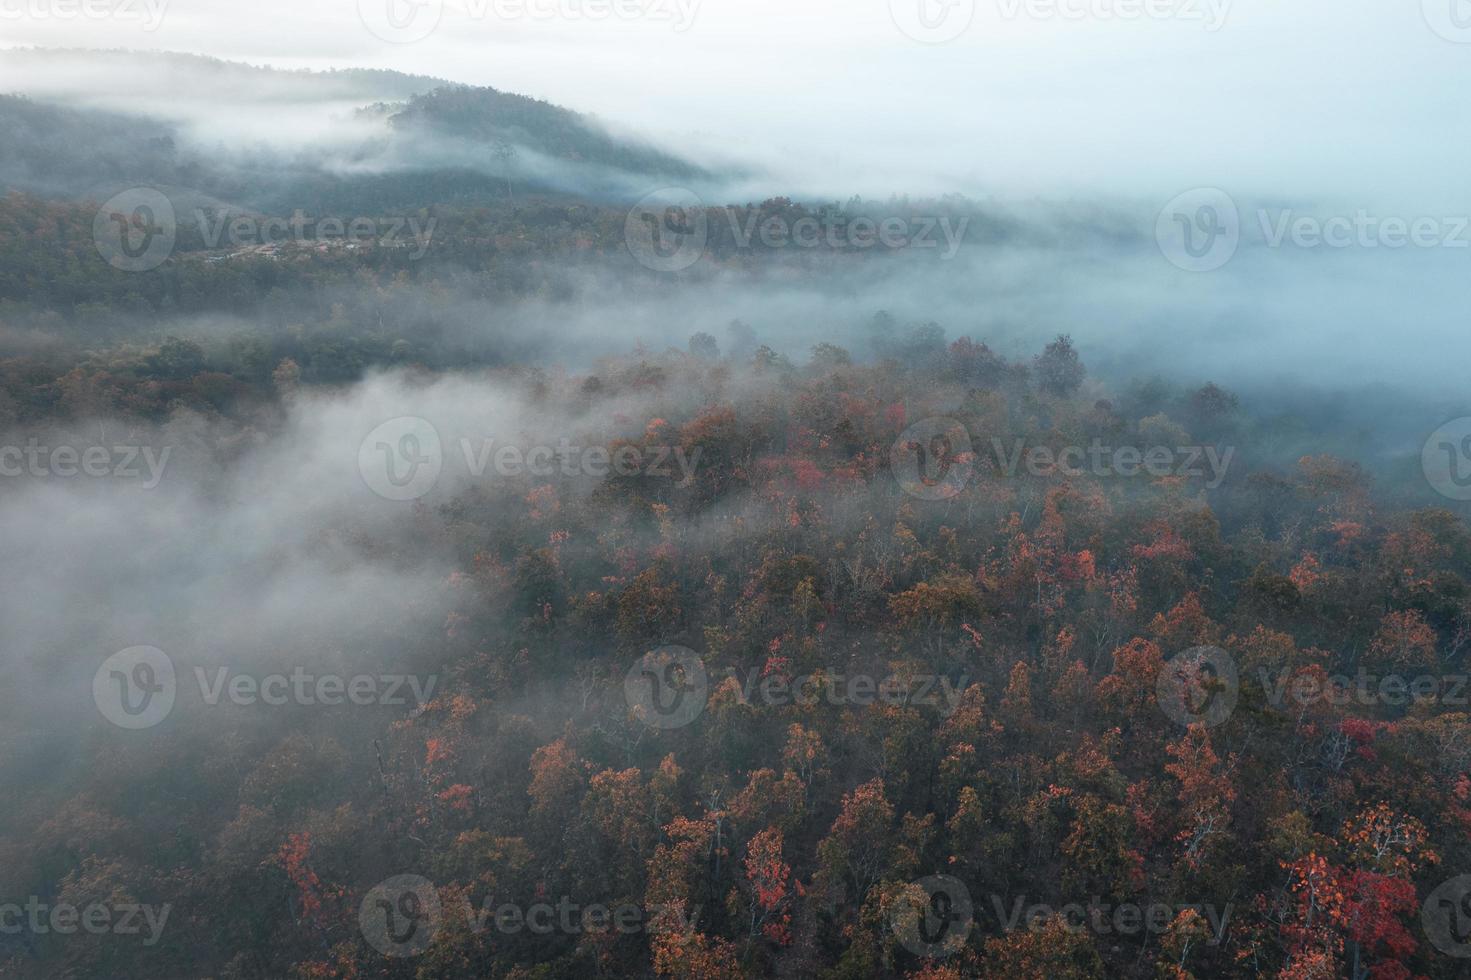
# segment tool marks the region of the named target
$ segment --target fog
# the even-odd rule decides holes
[[[1471,282],[1459,274],[1468,252],[1461,247],[1346,248],[1271,246],[1256,227],[1244,228],[1241,246],[1229,262],[1210,272],[1182,271],[1163,255],[1153,235],[1153,214],[1121,205],[1092,230],[1055,212],[984,210],[967,226],[966,243],[948,260],[944,248],[884,250],[834,263],[795,246],[769,254],[755,271],[735,271],[707,257],[680,273],[649,273],[625,254],[603,262],[570,264],[554,276],[556,298],[485,298],[471,273],[429,264],[425,275],[434,285],[372,298],[374,315],[388,331],[441,352],[462,350],[475,358],[589,369],[598,357],[623,354],[639,343],[655,351],[684,345],[697,330],[722,338],[732,319],[753,325],[763,343],[801,363],[819,342],[840,343],[861,359],[874,356],[864,329],[876,311],[888,311],[902,323],[937,322],[951,339],[968,335],[1010,358],[1026,360],[1060,332],[1073,335],[1093,372],[1117,381],[1163,373],[1184,383],[1212,380],[1234,387],[1345,389],[1377,384],[1413,397],[1458,402],[1465,393],[1459,367],[1471,354],[1471,342],[1463,326]],[[206,336],[219,345],[264,328],[250,317],[172,317],[135,323],[146,336]],[[362,304],[370,298],[348,287],[334,287],[310,306],[322,309],[335,300]],[[1242,202],[1243,221],[1257,222],[1251,206]],[[991,222],[1000,238],[983,242]]]
[[[209,205],[286,210],[302,205],[322,182],[449,171],[502,179],[544,192],[634,201],[648,191],[652,176],[590,160],[553,156],[526,142],[513,124],[504,131],[510,158],[503,157],[482,136],[462,134],[436,120],[392,118],[410,97],[455,84],[452,80],[361,70],[341,72],[281,71],[188,56],[32,48],[11,50],[0,57],[0,94],[21,94],[45,106],[63,107],[66,129],[60,138],[37,124],[21,126],[8,153],[0,153],[0,177],[9,185],[52,195],[103,199],[140,181],[166,187],[185,198],[205,192],[228,196]],[[640,149],[648,144],[643,134],[609,121],[587,118],[581,121],[591,137]],[[700,183],[717,198],[728,189],[706,181]],[[88,140],[88,132],[106,134],[102,140]],[[18,154],[19,166],[5,157]]]
[[[504,447],[609,446],[614,439],[640,436],[650,416],[701,395],[617,396],[584,406],[556,406],[534,397],[527,380],[487,374],[449,375],[433,381],[399,372],[372,377],[346,388],[294,395],[280,413],[260,412],[238,428],[182,409],[162,428],[128,427],[102,417],[72,426],[18,427],[0,434],[4,446],[39,446],[41,468],[54,447],[116,447],[108,476],[80,473],[8,480],[0,497],[0,533],[9,559],[30,570],[0,594],[4,668],[16,680],[3,699],[14,726],[58,741],[44,751],[108,730],[91,701],[91,676],[111,653],[137,646],[157,647],[173,660],[179,679],[181,719],[203,708],[192,671],[220,667],[255,676],[301,668],[320,673],[435,675],[443,665],[441,646],[457,588],[450,577],[485,541],[451,536],[423,508],[440,508],[473,487],[495,499],[515,499],[549,481],[566,500],[593,492],[601,481],[587,474],[550,481],[483,470],[488,451]],[[419,503],[387,499],[373,490],[359,457],[374,429],[406,415],[429,420],[441,437],[444,470],[433,490]],[[280,724],[280,712],[240,709],[214,723],[268,733]],[[7,765],[24,768],[36,757],[20,751]]]
[[[899,31],[887,3],[702,0],[686,30],[656,14],[673,5],[645,3],[646,18],[595,20],[573,16],[497,18],[482,4],[448,4],[438,30],[413,44],[387,44],[366,30],[353,4],[310,5],[272,0],[246,7],[208,0],[171,0],[155,31],[129,21],[16,17],[0,20],[0,44],[189,51],[281,67],[380,67],[534,95],[644,131],[700,156],[747,159],[783,192],[806,195],[914,193],[1148,195],[1200,186],[1236,186],[1245,194],[1327,199],[1376,208],[1466,207],[1466,195],[1456,169],[1468,136],[1443,120],[1457,118],[1468,49],[1431,27],[1440,12],[1435,2],[1387,5],[1369,0],[1174,4],[1167,18],[1069,17],[1043,6],[980,1],[967,31],[947,44],[921,44]],[[28,78],[28,84],[83,90],[93,99],[156,107],[155,98],[112,74],[102,86],[69,72],[71,82]],[[175,107],[211,103],[209,91],[179,86],[161,100]],[[276,128],[294,131],[299,121],[285,113]],[[658,66],[649,72],[627,72],[629,62]],[[258,136],[261,126],[242,118],[240,128]]]
[[[379,45],[352,14],[267,4],[259,15],[177,0],[159,30],[138,38],[119,24],[77,23],[69,41],[204,51],[290,67],[386,66],[419,74],[275,72],[178,60],[142,60],[73,52],[8,52],[0,60],[0,88],[67,105],[146,116],[177,127],[188,153],[223,171],[283,184],[261,198],[281,205],[303,174],[405,174],[452,166],[502,174],[482,144],[418,130],[395,140],[368,104],[398,101],[447,81],[482,83],[595,112],[614,135],[657,135],[666,151],[717,170],[695,188],[709,205],[779,193],[810,202],[903,192],[926,214],[925,195],[964,192],[985,209],[958,258],[943,262],[937,252],[798,282],[781,280],[756,294],[704,265],[658,281],[620,282],[621,269],[577,287],[575,301],[460,312],[465,332],[512,330],[557,356],[616,351],[634,339],[670,345],[739,317],[763,328],[775,348],[799,354],[816,339],[833,339],[880,308],[978,337],[1015,355],[1062,331],[1073,335],[1100,370],[1121,375],[1167,370],[1230,382],[1346,389],[1377,382],[1436,398],[1454,397],[1469,344],[1461,324],[1469,289],[1459,272],[1471,245],[1459,129],[1445,126],[1469,50],[1436,34],[1420,11],[1365,3],[1230,4],[1220,30],[1185,22],[1008,18],[984,3],[968,33],[950,44],[920,45],[901,34],[884,8],[828,21],[826,8],[704,2],[688,31],[653,23],[515,22],[498,31],[462,12],[467,31],[442,30],[415,45]],[[1171,197],[1197,187],[1221,187],[1239,211],[1241,246],[1223,268],[1187,272],[1160,252],[1154,223]],[[637,197],[659,180],[520,150],[512,178],[619,202]],[[1271,242],[1280,222],[1362,215],[1377,223],[1435,221],[1431,244]],[[603,62],[645,49],[658,48],[661,71],[638,77],[600,72]],[[48,26],[22,18],[0,22],[5,41],[47,41]],[[253,46],[289,36],[268,60]],[[531,70],[556,56],[559,71]],[[752,114],[779,102],[791,111]]]
[[[56,956],[51,975],[310,976],[476,972],[632,975],[739,957],[743,975],[809,976],[938,963],[895,937],[919,864],[1035,890],[1048,876],[1097,895],[1229,886],[1246,922],[1229,954],[1262,967],[1307,934],[1277,902],[1341,826],[1344,889],[1385,886],[1376,914],[1397,928],[1409,871],[1365,878],[1350,803],[1404,810],[1405,861],[1441,860],[1414,828],[1432,818],[1456,842],[1466,781],[1419,775],[1437,707],[1352,725],[1325,714],[1275,718],[1251,698],[1227,727],[1164,728],[1165,657],[1206,642],[1293,667],[1461,665],[1471,630],[1471,541],[1459,526],[1470,500],[1471,188],[1465,177],[1471,30],[1447,0],[106,0],[0,0],[0,543],[10,572],[0,593],[0,782],[19,803],[0,824],[0,901],[98,891],[181,906],[163,954],[0,933],[0,974]],[[369,913],[418,919],[418,906],[371,901],[375,881],[411,872],[458,900],[688,896],[696,929],[681,940],[441,936],[433,958],[362,960]],[[933,670],[975,709],[932,719],[917,707],[801,704],[789,715],[710,698],[698,727],[653,725],[628,683],[663,694],[641,651],[683,646],[710,677]],[[211,701],[205,680],[301,673],[414,679],[397,702]],[[985,471],[1006,445],[1069,453],[1099,443],[1211,460],[1212,471]],[[162,650],[178,680],[176,708],[135,726],[132,693],[152,699],[154,674],[106,670],[110,656]],[[977,467],[954,496],[924,494],[900,474],[899,446],[921,467]],[[1160,971],[1213,957],[1182,914],[1159,945]],[[1351,949],[1366,972],[1400,943],[1387,927]],[[1099,937],[1100,956],[1147,973],[1146,949]],[[945,440],[909,438],[932,421],[962,421],[972,454]],[[1007,952],[977,933],[957,977]]]
[[[432,672],[438,662],[432,649],[454,599],[450,573],[480,546],[476,538],[449,537],[426,515],[470,491],[519,499],[542,480],[475,471],[501,447],[603,446],[640,435],[650,417],[681,417],[703,404],[731,404],[752,411],[777,378],[754,378],[739,363],[722,387],[672,384],[643,393],[563,400],[537,393],[537,374],[515,369],[428,376],[415,370],[375,374],[356,384],[304,390],[235,424],[179,408],[168,425],[150,429],[99,417],[69,426],[21,426],[0,434],[4,446],[146,447],[132,479],[63,477],[8,482],[0,501],[0,540],[25,579],[0,592],[5,668],[20,678],[7,707],[38,731],[93,731],[88,678],[107,654],[140,644],[164,649],[182,672],[226,663],[236,671],[288,671],[294,667]],[[896,261],[886,276],[753,291],[748,281],[724,275],[666,290],[658,298],[523,304],[497,308],[467,300],[444,309],[436,345],[474,347],[479,358],[500,339],[507,360],[545,364],[562,393],[577,386],[561,369],[596,375],[609,367],[599,359],[644,345],[653,359],[703,329],[731,350],[730,320],[749,322],[756,338],[804,363],[811,345],[826,340],[849,344],[859,358],[873,358],[869,322],[876,309],[891,311],[901,324],[938,320],[950,339],[969,334],[1023,364],[1057,331],[1075,335],[1099,396],[1128,399],[1137,382],[1154,378],[1178,393],[1215,380],[1239,391],[1251,417],[1292,414],[1292,427],[1251,431],[1238,466],[1289,468],[1297,456],[1340,451],[1362,462],[1392,489],[1418,462],[1419,440],[1453,408],[1471,408],[1456,392],[1454,366],[1447,362],[1442,395],[1424,369],[1425,353],[1394,344],[1334,344],[1335,333],[1291,333],[1288,321],[1311,312],[1351,336],[1382,311],[1369,301],[1386,287],[1348,263],[1325,275],[1352,285],[1329,307],[1303,299],[1272,317],[1245,299],[1246,283],[1270,279],[1272,256],[1248,255],[1235,272],[1205,278],[1159,267],[1159,256],[1143,248],[1116,250],[1108,264],[1095,253],[1063,255],[1026,248],[977,247],[950,266]],[[429,420],[439,440],[444,467],[431,492],[415,503],[385,499],[370,486],[359,455],[377,427],[405,416]],[[182,318],[165,328],[216,345],[260,325]],[[601,479],[585,474],[552,481],[567,498],[594,493]],[[687,541],[730,535],[713,520],[683,529]],[[580,283],[590,296],[607,281],[589,273]],[[1202,318],[1202,296],[1214,297],[1221,313]],[[1242,348],[1276,349],[1276,361],[1264,362]],[[687,462],[670,460],[671,479],[680,479]],[[940,280],[967,285],[938,293]]]

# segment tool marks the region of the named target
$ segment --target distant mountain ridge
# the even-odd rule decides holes
[[[437,203],[476,204],[512,199],[517,195],[556,195],[619,200],[674,182],[710,177],[704,169],[633,136],[615,133],[596,119],[545,101],[498,90],[378,69],[282,70],[190,55],[27,49],[5,53],[0,89],[20,92],[0,99],[0,186],[56,197],[92,197],[131,184],[171,185],[243,208],[276,211],[298,208],[364,211],[422,208]],[[293,145],[253,139],[249,125],[291,133],[306,129]],[[91,97],[98,75],[118,78],[108,97]],[[231,132],[231,111],[242,123]]]
[[[559,159],[591,162],[631,171],[688,177],[701,176],[702,169],[652,147],[612,136],[591,118],[542,100],[485,87],[447,85],[413,97],[389,116],[390,124],[397,133],[418,134],[427,131],[493,145],[502,139]]]
[[[196,83],[245,84],[271,79],[307,86],[320,97],[360,98],[366,101],[399,100],[453,83],[449,80],[432,76],[414,75],[388,69],[354,68],[316,70],[279,68],[271,65],[255,65],[184,52],[148,52],[123,49],[51,48],[28,47],[0,50],[0,90],[18,91],[12,76],[35,76],[44,71],[100,69],[116,72],[189,72]],[[86,91],[90,86],[77,83],[75,90]],[[180,96],[195,97],[198,92],[180,92]]]

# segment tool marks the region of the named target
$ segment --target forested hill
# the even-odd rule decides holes
[[[14,79],[42,82],[47,92],[97,92],[84,81],[101,75],[110,76],[113,92],[144,91],[171,80],[188,83],[176,93],[185,98],[253,94],[285,101],[303,98],[338,98],[363,101],[402,100],[450,83],[446,79],[382,69],[354,68],[321,70],[291,69],[249,64],[181,52],[151,52],[122,50],[17,48],[4,50],[0,68],[0,84],[15,89]]]
[[[7,52],[0,72],[0,187],[59,198],[102,199],[130,185],[162,185],[243,209],[382,211],[448,203],[483,204],[527,193],[597,199],[636,199],[655,186],[707,176],[700,167],[577,112],[528,96],[386,71],[285,71],[190,56],[123,52]],[[108,79],[110,95],[88,95],[74,79]]]
[[[701,168],[647,145],[614,136],[593,119],[544,101],[484,87],[444,86],[410,99],[407,104],[392,113],[390,120],[395,132],[416,135],[426,132],[495,146],[504,140],[556,159],[593,163],[622,170],[679,177],[700,176]]]

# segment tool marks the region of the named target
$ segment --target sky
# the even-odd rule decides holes
[[[822,322],[840,307],[855,321],[877,307],[978,331],[1016,356],[1057,332],[1072,332],[1090,356],[1140,367],[1158,359],[1223,382],[1297,375],[1327,386],[1371,381],[1460,396],[1471,346],[1464,315],[1471,298],[1471,184],[1463,175],[1471,137],[1465,105],[1471,71],[1471,0],[448,0],[0,0],[0,89],[79,98],[104,107],[176,116],[210,146],[264,142],[350,148],[365,136],[351,105],[295,98],[284,81],[226,93],[171,76],[121,78],[69,62],[40,79],[2,49],[29,46],[180,51],[281,68],[386,68],[533,95],[653,137],[684,158],[742,164],[753,177],[721,199],[748,202],[779,193],[805,201],[960,193],[1030,219],[1055,248],[974,250],[962,262],[922,276],[860,284],[845,307],[824,291],[771,297],[733,289],[715,313],[758,323]],[[1209,237],[1240,248],[1196,258],[1179,251],[1181,228],[1224,194],[1239,217],[1239,235]],[[1427,244],[1404,248],[1385,227],[1427,222]],[[1112,235],[1120,214],[1142,247],[1124,247]],[[629,330],[660,318],[655,311],[629,311]],[[1091,223],[1098,234],[1074,241],[1068,229]],[[671,311],[671,337],[694,329]],[[588,332],[604,329],[607,310],[598,306]],[[1322,245],[1334,226],[1348,247]]]
[[[382,67],[522,92],[600,116],[709,157],[750,161],[778,174],[793,193],[959,193],[1049,197],[1170,196],[1193,187],[1218,186],[1245,197],[1421,211],[1465,206],[1466,82],[1471,75],[1471,3],[1466,0],[826,0],[207,0],[0,0],[0,46],[92,47],[182,51],[281,67]]]

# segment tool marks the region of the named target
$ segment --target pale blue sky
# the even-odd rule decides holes
[[[794,0],[624,0],[646,16],[595,20],[565,0],[446,0],[435,31],[414,43],[390,44],[368,30],[355,0],[86,0],[114,13],[101,19],[74,13],[82,0],[0,0],[0,45],[122,47],[179,50],[281,66],[394,68],[524,92],[632,125],[682,145],[764,162],[796,193],[961,190],[970,194],[1155,196],[1201,185],[1224,186],[1245,197],[1317,198],[1345,206],[1428,210],[1465,207],[1466,109],[1471,43],[1471,4],[1464,0]],[[927,45],[905,34],[898,23],[916,24],[921,2],[953,40]],[[384,9],[391,0],[361,0],[371,19]],[[6,75],[0,54],[0,88],[27,84]],[[1466,7],[1463,31],[1451,16],[1453,3]],[[539,13],[515,15],[518,1]],[[188,92],[167,92],[183,106]]]

